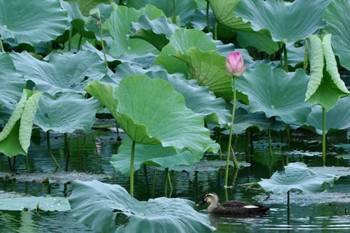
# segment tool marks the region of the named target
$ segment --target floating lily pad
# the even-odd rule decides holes
[[[270,179],[263,179],[257,183],[262,186],[265,191],[277,194],[283,194],[288,192],[292,190],[303,191],[301,192],[312,193],[321,190],[324,184],[328,183],[329,185],[333,185],[335,180],[339,178],[338,176],[331,174],[323,173],[317,173],[310,168],[308,168],[306,164],[299,162],[291,163],[284,167],[284,171],[280,171],[276,172],[272,175]]]
[[[39,197],[31,196],[23,196],[19,194],[5,193],[0,193],[0,210],[18,211],[27,210],[32,210],[55,211],[68,211],[71,209],[67,198],[61,197],[43,196]]]
[[[166,198],[164,197],[142,201],[132,198],[124,188],[118,185],[105,184],[97,181],[90,181],[86,182],[78,181],[73,182],[73,190],[69,200],[72,209],[72,213],[79,221],[98,232],[145,232],[149,233],[164,232],[176,232],[180,233],[197,232],[205,233],[214,231],[214,228],[210,225],[208,216],[199,213],[193,209],[194,203],[189,200],[178,198]]]
[[[346,204],[350,202],[350,195],[345,193],[341,193],[324,191],[325,192],[309,193],[293,193],[293,195],[290,195],[290,202],[296,205],[300,206],[304,206],[324,204],[338,203],[342,203]],[[268,199],[267,197],[266,199],[266,195],[260,195],[254,196],[254,200],[255,198],[259,203],[263,203],[267,205],[284,204],[287,202],[287,195],[274,194],[270,194]]]

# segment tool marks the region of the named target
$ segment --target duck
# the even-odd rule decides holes
[[[263,214],[268,211],[271,207],[254,204],[247,202],[230,200],[220,204],[218,195],[215,193],[207,193],[204,197],[203,201],[201,203],[197,204],[197,206],[204,203],[208,203],[209,205],[206,210],[210,214],[214,215],[237,216],[247,216]]]

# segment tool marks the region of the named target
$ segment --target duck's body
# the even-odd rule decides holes
[[[211,214],[218,215],[224,215],[241,216],[245,216],[261,214],[265,213],[269,208],[270,207],[258,205],[246,202],[236,201],[227,201],[221,204],[219,203],[219,199],[217,195],[214,193],[209,193],[205,195],[203,202],[208,203],[210,204],[207,208],[207,212]]]

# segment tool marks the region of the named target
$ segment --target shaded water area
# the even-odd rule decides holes
[[[222,201],[227,198],[255,202],[271,206],[270,212],[262,216],[243,218],[211,217],[212,224],[217,228],[216,232],[226,233],[231,232],[291,232],[298,231],[321,232],[350,232],[350,216],[347,212],[350,207],[349,199],[350,181],[349,176],[344,176],[339,179],[332,188],[327,188],[326,192],[302,196],[292,193],[289,219],[286,203],[286,196],[268,197],[260,191],[245,188],[242,184],[256,182],[263,178],[269,178],[276,170],[280,170],[287,162],[301,161],[311,166],[322,166],[320,137],[297,132],[292,135],[292,142],[288,146],[282,133],[274,136],[272,157],[270,157],[267,136],[261,133],[254,134],[251,141],[244,136],[238,138],[234,145],[239,161],[246,161],[252,165],[239,170],[235,181],[233,190],[228,190],[225,194],[224,183],[224,168],[218,168],[221,164],[214,162],[219,159],[219,155],[206,155],[205,162],[191,169],[178,169],[170,171],[173,190],[165,187],[166,174],[164,170],[150,167],[144,167],[137,172],[135,179],[135,197],[141,200],[167,195],[173,197],[179,197],[189,199],[195,202],[201,201],[204,195],[209,192],[216,192]],[[121,185],[129,190],[129,179],[123,175],[115,172],[109,161],[112,154],[116,153],[118,146],[115,131],[94,130],[88,134],[78,133],[68,136],[70,157],[68,157],[63,135],[51,135],[51,141],[52,151],[60,166],[57,171],[47,151],[45,135],[38,133],[33,139],[27,164],[24,156],[18,156],[15,163],[16,169],[16,175],[10,173],[8,158],[2,155],[0,159],[0,195],[14,192],[27,195],[38,196],[68,197],[71,192],[71,180],[78,179],[97,179],[104,182]],[[94,232],[82,224],[77,222],[69,211],[57,212],[38,211],[0,211],[0,232]],[[349,167],[348,146],[347,134],[343,132],[329,138],[329,144],[328,166]],[[197,210],[204,213],[205,206]],[[233,183],[233,169],[230,176]],[[253,149],[245,145],[253,145]]]

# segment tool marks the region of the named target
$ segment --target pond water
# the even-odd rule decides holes
[[[291,143],[287,145],[279,135],[275,135],[273,145],[272,156],[270,158],[266,135],[258,134],[252,137],[253,153],[251,148],[247,149],[245,136],[238,138],[235,148],[239,160],[251,163],[251,165],[240,170],[234,183],[234,189],[224,191],[224,169],[216,169],[219,164],[210,162],[219,155],[207,155],[205,164],[195,169],[184,171],[182,169],[170,171],[173,190],[164,190],[165,180],[165,171],[149,167],[144,168],[137,172],[135,179],[135,197],[141,200],[167,195],[189,199],[195,202],[201,201],[204,195],[209,192],[216,192],[222,201],[227,198],[255,202],[271,206],[270,212],[262,216],[245,218],[210,217],[212,224],[217,228],[216,232],[224,233],[233,232],[291,232],[298,231],[321,232],[350,232],[350,216],[346,210],[350,210],[349,196],[350,186],[350,176],[342,176],[332,188],[327,188],[326,192],[309,195],[291,194],[291,204],[289,217],[286,204],[286,197],[280,196],[266,199],[266,195],[260,192],[245,188],[242,184],[259,181],[260,178],[269,178],[274,171],[281,169],[286,162],[301,161],[311,166],[322,166],[320,137],[313,135],[298,132],[293,135]],[[60,166],[57,171],[47,151],[45,135],[35,132],[27,161],[22,155],[17,157],[15,163],[16,175],[10,174],[8,158],[4,156],[0,156],[0,202],[2,196],[17,193],[35,196],[41,196],[68,197],[71,192],[71,185],[69,181],[73,179],[98,179],[103,182],[119,184],[129,190],[129,178],[115,172],[109,162],[110,156],[117,151],[118,145],[115,131],[94,130],[88,134],[76,134],[68,136],[70,157],[68,159],[63,135],[51,135],[51,141],[52,151]],[[93,232],[88,228],[76,221],[69,211],[61,212],[38,211],[0,211],[0,232]],[[329,138],[328,144],[331,152],[328,158],[328,166],[349,167],[348,156],[340,157],[339,153],[348,153],[348,138],[344,132]],[[204,212],[205,206],[197,210]],[[209,164],[216,164],[210,168]],[[247,154],[255,154],[248,157]]]

